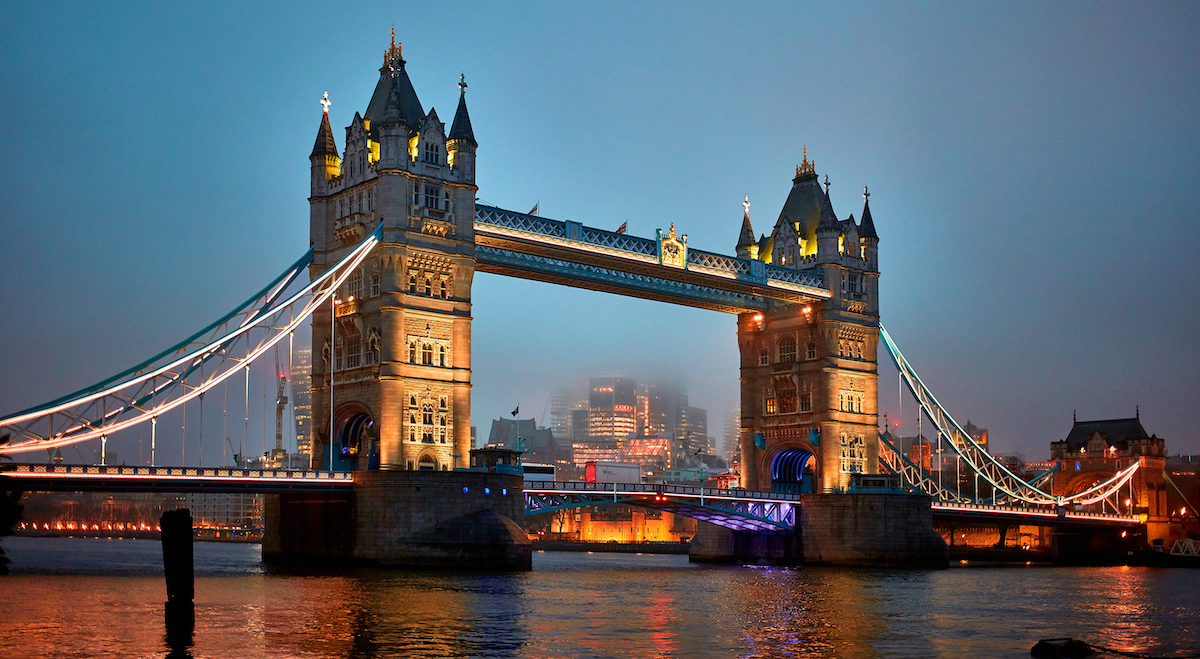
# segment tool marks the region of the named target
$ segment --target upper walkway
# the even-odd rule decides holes
[[[307,470],[177,467],[69,465],[55,464],[16,464],[4,466],[0,474],[15,478],[28,491],[168,492],[196,492],[200,491],[268,493],[314,491],[349,490],[353,488],[352,472],[338,472]]]
[[[474,221],[477,270],[731,313],[762,311],[771,302],[806,303],[832,297],[821,269],[793,270],[769,265],[758,260],[742,259],[689,248],[671,231],[654,240],[587,227],[577,222],[553,220],[477,204]]]

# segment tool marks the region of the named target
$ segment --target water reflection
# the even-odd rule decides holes
[[[0,656],[87,656],[109,653],[124,656],[190,657],[307,657],[364,659],[389,656],[438,657],[914,657],[1026,657],[1037,638],[1075,636],[1099,645],[1162,654],[1200,650],[1200,576],[1197,571],[1114,568],[1056,568],[954,569],[941,571],[795,570],[695,566],[678,556],[536,554],[533,573],[498,575],[353,570],[263,573],[251,549],[198,547],[194,630],[165,634],[163,577],[150,567],[103,575],[103,566],[53,574],[48,563],[60,550],[73,556],[76,566],[87,564],[88,544],[68,546],[25,540],[50,545],[12,546],[17,574],[0,580]],[[104,544],[101,555],[124,555],[123,564],[133,564],[143,546],[122,550]]]

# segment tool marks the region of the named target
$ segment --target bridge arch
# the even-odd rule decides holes
[[[814,492],[817,475],[817,462],[814,449],[806,444],[804,445],[785,445],[775,452],[768,464],[771,477],[772,491],[796,494]]]
[[[334,460],[333,469],[338,470],[349,470],[358,469],[360,465],[360,455],[366,455],[369,463],[377,468],[378,450],[373,439],[376,435],[375,424],[369,410],[357,403],[351,403],[338,409],[334,450]]]

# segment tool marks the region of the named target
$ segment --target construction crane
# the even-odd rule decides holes
[[[283,371],[280,362],[278,344],[274,346],[274,353],[277,378],[277,403],[276,426],[276,444],[272,457],[277,460],[282,460],[284,455],[283,444],[283,414],[288,401],[286,394],[286,389],[288,381],[287,375]]]

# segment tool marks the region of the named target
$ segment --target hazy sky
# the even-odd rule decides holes
[[[0,67],[5,137],[0,143],[0,277],[0,413],[12,412],[91,384],[169,346],[228,310],[291,263],[308,246],[309,155],[319,122],[321,93],[328,90],[339,149],[354,111],[365,111],[393,23],[421,102],[450,122],[463,72],[476,136],[480,200],[523,212],[539,201],[541,215],[648,236],[673,222],[695,248],[733,254],[746,194],[755,231],[768,232],[778,215],[804,147],[830,182],[838,217],[861,214],[861,188],[868,184],[880,245],[882,321],[939,399],[959,419],[989,428],[995,448],[1045,460],[1050,441],[1066,437],[1074,410],[1083,419],[1141,416],[1145,429],[1166,438],[1170,453],[1200,453],[1199,407],[1200,230],[1195,209],[1200,168],[1200,9],[1196,3],[701,4],[591,3],[369,3],[360,5],[268,3],[42,3],[8,3],[0,12]],[[597,374],[677,373],[688,381],[692,404],[708,408],[711,435],[737,400],[738,376],[733,316],[479,273],[473,289],[473,419],[481,431],[519,402],[524,413],[539,415],[554,384]],[[881,413],[898,411],[895,369],[881,363]],[[911,400],[904,402],[904,433],[915,423]]]

